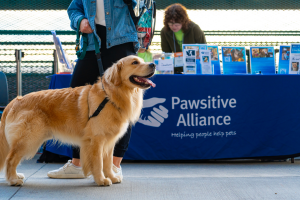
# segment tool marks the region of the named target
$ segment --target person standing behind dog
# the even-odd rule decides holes
[[[95,83],[100,75],[95,53],[94,36],[95,34],[100,46],[101,58],[104,70],[110,67],[115,62],[124,57],[131,55],[135,55],[139,47],[136,28],[129,12],[128,6],[121,0],[97,0],[93,1],[73,0],[70,5],[67,11],[71,24],[71,29],[76,30],[79,28],[82,33],[88,33],[88,44],[86,54],[82,60],[78,60],[73,73],[70,85],[72,87],[77,87]],[[52,178],[85,178],[80,163],[80,149],[77,147],[73,147],[73,158],[67,162],[64,166],[56,170],[49,171],[47,175]],[[120,164],[124,155],[127,150],[131,134],[131,127],[129,126],[127,131],[115,146],[114,150],[113,165],[113,171],[118,175],[122,175],[122,172]],[[86,18],[81,21],[80,27],[77,27],[78,20],[84,16]]]
[[[162,51],[167,53],[176,52],[182,52],[182,44],[196,44],[194,43],[202,44],[206,44],[206,40],[204,32],[200,28],[200,27],[189,19],[186,9],[187,8],[178,3],[176,3],[169,6],[165,9],[164,18],[164,26],[161,31],[161,45]]]

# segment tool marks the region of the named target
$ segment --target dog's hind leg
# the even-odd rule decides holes
[[[120,183],[122,182],[123,176],[115,176],[113,170],[112,172],[113,155],[113,147],[110,147],[108,150],[107,154],[104,154],[104,160],[103,167],[104,175],[109,178],[111,179],[112,183]]]
[[[16,171],[18,164],[24,159],[29,159],[33,157],[36,153],[38,149],[42,144],[45,140],[49,139],[48,135],[43,127],[40,123],[35,123],[33,126],[32,123],[27,123],[23,126],[24,122],[23,124],[14,124],[10,126],[10,130],[7,134],[9,135],[8,140],[9,145],[10,144],[11,148],[8,154],[6,161],[6,178],[9,184],[12,185],[18,186],[23,184],[24,175]]]
[[[15,147],[11,149],[8,155],[6,162],[6,178],[9,184],[9,185],[18,186],[23,185],[23,179],[25,178],[23,174],[17,173],[16,169],[18,165],[23,157],[23,155],[18,148],[20,147],[16,146]]]
[[[88,175],[91,173],[93,176],[96,183],[97,184],[101,186],[110,186],[112,183],[110,179],[109,178],[105,178],[103,171],[103,143],[97,143],[102,140],[97,140],[96,138],[90,139],[92,138],[85,138],[82,143],[80,151],[80,157],[83,171],[86,177]]]

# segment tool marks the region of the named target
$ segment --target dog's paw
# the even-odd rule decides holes
[[[23,179],[21,180],[25,179],[25,177],[23,173],[17,173],[18,179]]]
[[[113,184],[117,183],[121,183],[123,178],[123,176],[113,176],[115,177],[110,177],[111,180]]]
[[[103,178],[105,179],[97,181],[96,180],[94,181],[98,184],[96,185],[103,186],[108,186],[112,185],[112,183],[111,179],[107,178]]]
[[[14,186],[19,186],[23,185],[24,181],[23,183],[23,179],[11,179],[13,180],[9,180],[9,185]]]

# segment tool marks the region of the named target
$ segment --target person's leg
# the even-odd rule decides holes
[[[103,42],[101,44],[101,50],[102,62],[104,70],[105,70],[110,67],[116,62],[122,58],[123,58],[130,55],[136,55],[132,42],[128,43],[121,44],[116,46],[114,46],[108,49],[106,48],[106,44],[107,43]],[[128,148],[129,143],[131,134],[131,126],[129,126],[124,136],[119,140],[115,146],[113,157],[113,163],[116,167],[120,168],[120,165],[124,155]],[[98,25],[97,26],[97,33],[101,39],[103,41],[106,41],[106,28],[102,26]]]

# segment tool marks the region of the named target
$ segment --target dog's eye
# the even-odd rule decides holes
[[[132,64],[132,65],[136,65],[140,63],[138,61],[134,61]]]

